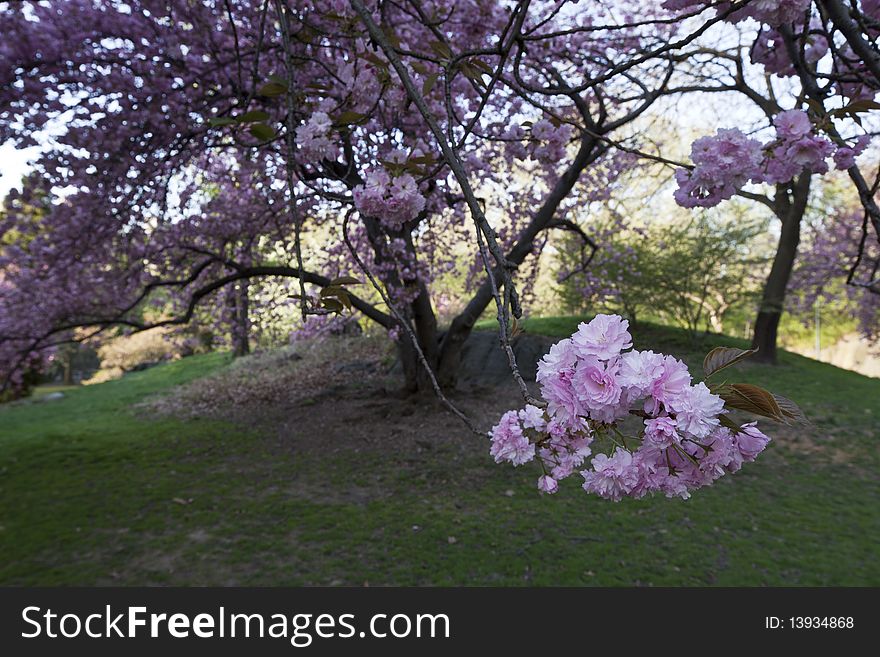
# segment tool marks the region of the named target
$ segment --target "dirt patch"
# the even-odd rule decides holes
[[[472,447],[475,436],[432,395],[414,396],[403,393],[393,351],[385,339],[357,337],[304,342],[291,347],[247,357],[210,376],[180,386],[162,396],[151,398],[135,407],[138,413],[225,420],[276,434],[286,448],[295,451],[384,450],[392,443],[395,449],[430,450],[439,445],[463,442]],[[523,405],[517,389],[506,369],[507,365],[493,335],[476,333],[468,352],[459,386],[447,396],[483,430],[487,431],[505,410]],[[518,347],[526,376],[534,379],[535,366],[550,339],[519,340]]]
[[[412,396],[401,393],[401,378],[386,340],[360,337],[327,339],[242,359],[216,374],[175,389],[169,396],[151,399],[139,407],[142,412],[227,420],[267,435],[269,450],[287,455],[319,455],[360,454],[391,459],[402,472],[424,477],[426,465],[441,455],[444,460],[473,458],[476,453],[484,456],[488,448],[432,395]],[[475,333],[464,360],[461,385],[447,396],[485,433],[505,411],[523,404],[493,333]],[[791,427],[765,422],[761,424],[779,447],[801,454],[816,454],[836,464],[854,463],[856,455],[832,428]],[[518,358],[527,377],[534,378],[535,364],[552,342],[549,338],[531,336],[518,342]],[[361,486],[347,485],[344,502],[366,503],[373,499],[382,486],[370,481]],[[338,495],[339,487],[331,485],[309,492],[331,496]],[[733,418],[740,423],[755,419],[736,411]]]
[[[336,387],[352,384],[367,385],[386,374],[393,360],[387,340],[375,338],[337,338],[318,341],[304,341],[293,346],[238,359],[219,372],[176,388],[169,394],[149,399],[136,408],[139,413],[169,415],[184,418],[200,417],[244,421],[250,424],[261,412],[321,396],[332,396]]]

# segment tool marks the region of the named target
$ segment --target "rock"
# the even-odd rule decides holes
[[[507,381],[512,381],[507,355],[500,347],[498,335],[495,331],[474,331],[463,344],[459,377],[460,382],[495,385]],[[526,382],[535,382],[538,361],[548,352],[551,345],[556,341],[552,338],[533,334],[521,334],[510,341],[520,372]],[[400,375],[403,369],[398,358],[389,373]]]
[[[495,383],[509,379],[511,375],[507,355],[500,347],[498,336],[495,332],[485,331],[475,331],[464,344],[462,352],[462,360],[460,376],[462,380]],[[537,363],[549,349],[555,340],[546,336],[522,334],[512,339],[511,344],[522,378],[527,381],[534,381],[537,373]]]

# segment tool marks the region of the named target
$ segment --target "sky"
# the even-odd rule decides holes
[[[29,171],[28,160],[37,156],[39,148],[35,147],[19,150],[14,148],[10,141],[0,145],[0,200],[2,200],[13,187],[20,189],[22,176]]]

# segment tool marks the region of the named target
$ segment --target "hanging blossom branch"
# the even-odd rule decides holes
[[[546,405],[544,409],[532,405],[505,413],[490,433],[490,453],[497,463],[507,462],[519,466],[537,460],[541,473],[536,484],[542,493],[557,493],[560,481],[572,475],[593,455],[590,466],[580,470],[585,491],[616,502],[625,497],[639,498],[655,493],[687,499],[692,492],[742,468],[742,463],[755,460],[771,440],[752,422],[740,425],[727,415],[732,408],[788,424],[805,423],[806,418],[794,402],[750,384],[693,382],[686,364],[671,356],[633,349],[627,321],[616,315],[599,314],[590,323],[581,323],[572,336],[555,344],[539,363],[537,376]],[[720,347],[708,352],[703,364],[705,379],[751,355],[754,351]],[[633,417],[639,418],[638,429],[625,423]]]

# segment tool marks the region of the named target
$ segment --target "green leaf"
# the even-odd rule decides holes
[[[351,310],[352,304],[350,296],[345,290],[340,290],[335,296],[334,298],[338,299],[343,305],[347,309]]]
[[[381,27],[384,34],[390,43],[394,48],[399,48],[401,43],[399,38],[394,32],[392,27],[386,24]]]
[[[335,296],[339,292],[344,291],[343,288],[337,285],[331,285],[326,286],[320,290],[320,297],[328,297]]]
[[[336,278],[331,281],[329,285],[334,286],[338,286],[350,284],[362,284],[362,281],[354,277],[346,275]]]
[[[286,84],[281,84],[277,82],[269,82],[258,89],[258,95],[266,97],[275,97],[280,96],[286,93],[288,88]]]
[[[427,44],[438,56],[444,59],[448,59],[452,57],[452,52],[448,46],[444,42],[438,41],[432,41]]]
[[[250,134],[261,141],[267,141],[275,137],[275,132],[273,128],[263,123],[255,123],[249,127]]]
[[[360,56],[375,66],[382,69],[388,69],[388,62],[379,57],[377,54],[370,52],[365,52]]]
[[[352,111],[345,111],[335,119],[335,125],[345,125],[354,124],[359,122],[366,118],[364,114],[359,113]]]
[[[339,313],[344,309],[344,305],[339,299],[331,297],[326,297],[321,300],[321,304],[325,309],[330,310],[334,312]]]
[[[492,67],[484,61],[478,58],[471,58],[470,63],[490,75],[494,75],[494,71]]]
[[[467,63],[462,63],[459,68],[464,76],[480,87],[486,87],[485,83],[479,70]]]
[[[231,125],[236,123],[235,119],[227,117],[213,117],[208,119],[207,123],[211,126],[216,127]]]
[[[703,368],[706,378],[725,368],[735,364],[757,352],[756,349],[743,350],[735,348],[725,347],[716,347],[709,352],[705,357],[703,363]]]
[[[806,100],[806,102],[816,115],[821,116],[825,114],[825,109],[823,104],[811,98]]]
[[[880,109],[880,104],[876,101],[868,99],[862,99],[851,102],[842,109],[844,109],[851,113],[865,112],[869,110],[875,110]]]
[[[427,96],[431,92],[435,85],[439,77],[439,73],[434,73],[427,76],[424,80],[422,87],[422,92],[423,96]]]
[[[258,110],[256,110],[247,112],[236,118],[239,123],[253,123],[266,121],[270,118],[268,113]]]
[[[721,425],[735,432],[740,432],[741,427],[730,419],[727,415],[723,414],[719,416],[719,420]]]

